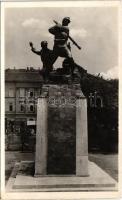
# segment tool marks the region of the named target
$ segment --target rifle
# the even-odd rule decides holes
[[[76,47],[80,50],[81,50],[81,48],[74,40],[71,36],[68,36],[68,37]],[[60,25],[58,22],[54,20],[53,20],[56,25],[58,25],[59,24]]]

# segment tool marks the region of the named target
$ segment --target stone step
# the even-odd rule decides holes
[[[89,173],[90,173],[88,177],[78,177],[74,175],[64,176],[65,175],[59,176],[54,175],[50,176],[47,175],[39,177],[35,177],[31,175],[22,174],[22,170],[21,171],[21,175],[17,175],[16,178],[12,178],[11,176],[7,184],[10,187],[7,187],[7,190],[12,192],[21,191],[27,192],[28,191],[117,191],[117,183],[114,179],[98,166],[94,163],[93,162],[89,162]],[[21,170],[23,167],[20,167]],[[24,164],[25,166],[25,162],[26,162],[25,160]],[[28,164],[29,166],[29,161]]]

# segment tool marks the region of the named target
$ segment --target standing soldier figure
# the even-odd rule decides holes
[[[70,23],[70,19],[69,17],[65,17],[62,21],[62,25],[57,23],[56,25],[50,28],[49,27],[49,32],[54,35],[54,43],[53,52],[55,56],[54,55],[53,63],[55,62],[58,57],[63,57],[68,59],[71,67],[71,72],[73,76],[74,67],[74,63],[70,49],[70,47],[68,43],[67,43],[69,35],[69,29],[68,24]]]

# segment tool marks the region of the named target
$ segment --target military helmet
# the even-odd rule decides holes
[[[42,41],[41,43],[41,47],[47,46],[48,42],[47,44],[47,41]]]
[[[67,17],[63,18],[62,22],[68,21],[70,24],[70,17]]]

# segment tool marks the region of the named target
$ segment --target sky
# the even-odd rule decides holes
[[[71,22],[69,26],[70,30],[70,36],[83,48],[80,50],[78,49],[71,43],[73,57],[76,63],[80,65],[88,71],[88,73],[94,74],[101,73],[104,77],[109,78],[118,78],[118,12],[117,7],[64,7],[44,7],[22,8],[6,8],[5,11],[5,62],[6,68],[21,68],[32,67],[36,68],[43,67],[39,56],[31,52],[29,44],[30,41],[33,42],[34,46],[37,50],[40,50],[40,42],[43,40],[47,40],[49,49],[53,49],[53,36],[47,30],[54,25],[53,19],[61,23],[62,19],[67,16],[71,18]],[[54,65],[56,69],[56,67],[60,67],[63,60],[62,58],[58,58],[58,59]]]

